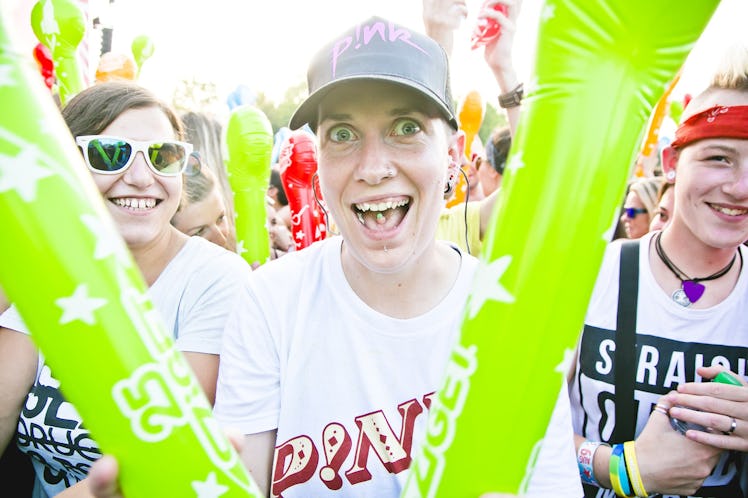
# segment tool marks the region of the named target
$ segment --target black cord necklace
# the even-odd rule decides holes
[[[742,255],[738,249],[736,256],[734,255],[729,264],[720,270],[706,277],[692,278],[687,275],[672,262],[665,253],[662,247],[660,239],[661,239],[661,232],[655,236],[655,246],[657,254],[670,271],[681,281],[681,288],[676,290],[671,296],[674,301],[682,306],[687,307],[701,298],[705,290],[705,286],[699,282],[705,281],[714,280],[723,276],[731,269],[738,255],[740,255],[742,265]]]

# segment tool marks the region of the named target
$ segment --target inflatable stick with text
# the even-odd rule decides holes
[[[425,441],[413,462],[403,497],[476,497],[488,492],[517,494],[525,490],[553,408],[570,363],[605,248],[611,238],[617,212],[644,126],[668,82],[675,76],[718,5],[718,0],[599,0],[547,0],[541,11],[534,76],[526,86],[529,94],[506,167],[502,190],[481,255],[482,261],[467,302],[461,337],[450,358],[442,389],[433,397]]]

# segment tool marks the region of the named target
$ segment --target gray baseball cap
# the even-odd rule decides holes
[[[296,129],[307,123],[316,132],[319,103],[328,93],[342,83],[365,80],[378,80],[391,82],[413,89],[434,103],[444,117],[454,129],[458,129],[451,95],[447,55],[439,44],[429,37],[379,17],[373,17],[354,26],[323,47],[314,57],[309,67],[307,77],[309,95],[296,110],[290,121],[290,129]]]

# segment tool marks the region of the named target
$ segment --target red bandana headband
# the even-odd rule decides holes
[[[690,117],[677,128],[675,135],[675,139],[670,146],[676,148],[681,148],[699,140],[711,138],[731,138],[748,139],[748,106],[715,106]]]

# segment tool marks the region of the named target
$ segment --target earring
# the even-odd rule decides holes
[[[670,170],[665,174],[666,178],[669,182],[673,182],[675,180],[676,174],[675,170]]]
[[[456,162],[452,161],[451,160],[450,165],[449,175],[445,185],[444,193],[446,197],[454,188],[457,181],[457,171],[456,173],[457,166]]]

